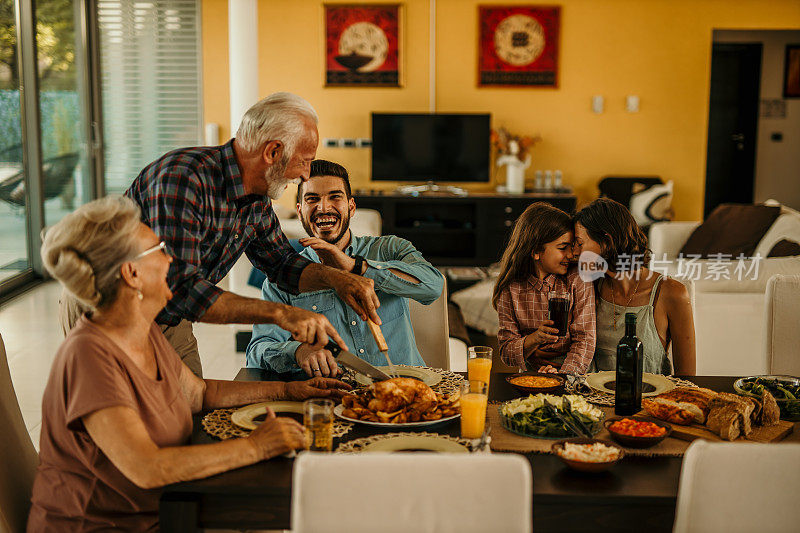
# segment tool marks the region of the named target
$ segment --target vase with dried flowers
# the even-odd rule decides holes
[[[504,128],[491,131],[490,141],[497,154],[496,163],[497,167],[506,166],[506,188],[509,193],[524,193],[524,181],[525,170],[530,166],[531,158],[529,151],[535,144],[541,140],[540,136],[529,136],[513,135]]]

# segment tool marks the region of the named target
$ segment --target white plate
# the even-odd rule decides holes
[[[437,420],[401,423],[390,423],[374,422],[347,417],[342,414],[345,408],[340,404],[334,407],[334,414],[341,419],[353,422],[372,426],[390,428],[409,428],[422,427],[434,425],[449,421],[460,417],[460,414],[442,418]]]
[[[260,422],[253,422],[256,417],[265,415],[268,406],[276,413],[290,413],[303,414],[303,403],[291,401],[272,401],[270,402],[263,402],[249,405],[238,409],[232,413],[231,418],[232,423],[244,429],[253,430],[258,426]]]
[[[426,368],[394,365],[396,372],[402,377],[409,377],[417,379],[421,381],[430,387],[438,385],[442,380],[442,376],[438,373]],[[355,378],[357,382],[363,385],[368,386],[372,384],[372,379],[357,373]],[[376,367],[389,375],[389,366],[381,366]]]
[[[616,393],[613,389],[606,387],[606,383],[616,380],[616,371],[602,371],[604,372],[591,373],[586,375],[586,382],[591,388],[600,392],[614,395]],[[644,372],[642,379],[643,383],[648,383],[656,389],[650,392],[642,393],[643,397],[655,396],[673,389],[677,386],[665,377],[660,375]]]
[[[441,437],[426,435],[396,435],[369,444],[363,447],[362,452],[384,452],[417,451],[421,450],[428,451],[446,453],[469,453],[467,447],[457,442]]]

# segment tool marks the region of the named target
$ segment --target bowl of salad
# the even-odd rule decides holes
[[[541,393],[505,402],[498,407],[502,426],[513,433],[534,438],[565,438],[581,436],[574,429],[580,429],[582,433],[594,435],[600,432],[605,415],[603,411],[590,403],[581,395],[568,395],[558,396]]]
[[[753,397],[760,398],[764,390],[768,390],[775,399],[780,409],[780,419],[791,421],[800,421],[800,379],[792,376],[770,375],[763,376],[753,376],[738,379],[734,384],[734,388],[738,394]]]

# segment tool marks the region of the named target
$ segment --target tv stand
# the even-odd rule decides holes
[[[432,194],[408,193],[356,190],[353,195],[357,207],[377,210],[381,214],[383,235],[395,235],[409,240],[423,255],[428,261],[437,266],[487,266],[500,259],[516,219],[531,203],[539,201],[547,202],[569,213],[575,210],[576,198],[573,194],[549,192],[526,194],[501,194],[474,192],[467,195],[457,195],[426,190]]]
[[[451,194],[455,196],[468,196],[468,192],[462,188],[448,185],[444,186],[440,186],[432,181],[428,181],[425,185],[407,186],[401,186],[396,189],[396,193],[404,195],[415,196],[429,192],[442,194],[441,193]]]

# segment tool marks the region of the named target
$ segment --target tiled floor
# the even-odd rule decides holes
[[[41,400],[54,354],[63,338],[58,322],[58,301],[61,289],[57,282],[52,281],[43,284],[0,306],[0,333],[5,344],[11,376],[26,426],[37,449],[41,422]],[[196,324],[195,328],[205,377],[216,379],[232,379],[244,364],[244,354],[235,352],[234,326],[203,324]]]

